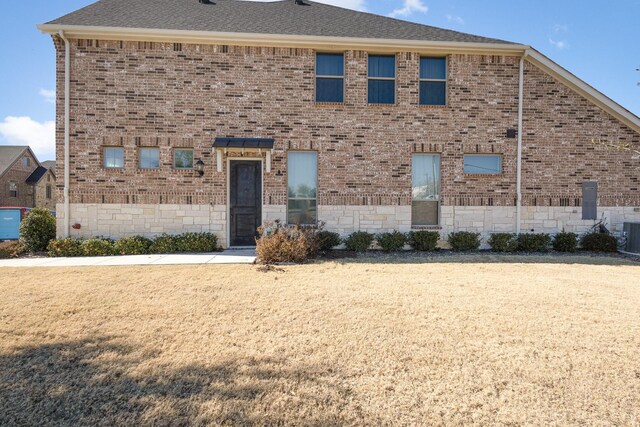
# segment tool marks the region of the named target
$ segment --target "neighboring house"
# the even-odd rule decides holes
[[[30,148],[26,146],[0,146],[0,206],[25,207],[29,208],[40,207],[55,210],[56,206],[56,193],[55,189],[56,183],[55,173],[52,167],[52,162],[45,162],[40,164]]]
[[[65,143],[69,147],[68,213],[62,199],[58,206],[60,235],[103,236],[214,231],[225,245],[250,245],[259,223],[279,219],[291,223],[314,224],[320,220],[337,232],[430,229],[442,231],[517,232],[585,231],[603,213],[617,231],[626,220],[640,220],[640,160],[634,152],[640,148],[640,119],[528,46],[441,29],[307,1],[250,2],[227,0],[143,1],[104,0],[38,27],[52,35],[57,53],[58,110],[57,156],[64,160]],[[65,86],[70,96],[65,110]]]

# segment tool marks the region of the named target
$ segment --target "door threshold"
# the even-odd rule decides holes
[[[232,246],[226,249],[229,250],[250,250],[248,249],[255,250],[256,248],[256,246]]]

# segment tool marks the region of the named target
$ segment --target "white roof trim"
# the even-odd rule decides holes
[[[525,56],[526,60],[546,72],[556,77],[567,86],[616,118],[636,132],[640,134],[640,118],[625,108],[562,67],[534,49],[529,49]]]
[[[36,26],[43,32],[53,34],[63,30],[68,38],[90,38],[110,40],[123,40],[195,43],[210,44],[225,44],[259,46],[328,49],[356,49],[376,51],[396,51],[400,50],[455,53],[496,53],[521,55],[528,46],[508,43],[479,43],[386,39],[357,38],[297,35],[262,34],[258,33],[237,33],[135,28],[83,26],[72,25],[45,24]]]

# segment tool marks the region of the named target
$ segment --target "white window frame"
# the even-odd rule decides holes
[[[419,64],[420,64],[419,77],[422,73],[422,68],[421,70],[422,59],[445,59],[445,78],[441,79],[419,78],[419,85],[423,82],[441,82],[445,83],[445,104],[428,104],[420,102],[420,99],[419,100],[419,104],[422,106],[432,106],[439,107],[448,106],[448,80],[449,62],[448,57],[428,56],[421,56]],[[419,88],[419,97],[420,98],[421,88]]]
[[[398,59],[396,54],[391,55],[385,54],[368,54],[367,59],[367,103],[370,105],[397,105],[397,81],[396,83],[398,72]],[[370,80],[383,81],[394,81],[394,98],[392,103],[373,103],[369,102],[369,84],[368,84]],[[369,58],[370,56],[379,57],[394,57],[394,74],[396,76],[392,78],[388,77],[370,77]]]
[[[329,104],[333,103],[344,104],[346,97],[346,80],[345,76],[346,72],[346,56],[344,52],[321,52],[316,52],[314,74],[315,72],[315,79],[314,86],[315,90],[314,99],[316,103],[325,104]],[[317,79],[341,79],[343,88],[342,101],[317,101]],[[343,63],[343,72],[342,76],[321,75],[317,74],[317,65],[318,55],[342,55]]]

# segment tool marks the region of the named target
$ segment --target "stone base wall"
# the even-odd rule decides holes
[[[227,210],[225,205],[192,205],[164,204],[160,205],[132,204],[71,204],[70,225],[79,224],[81,229],[71,228],[71,236],[84,238],[103,236],[115,239],[125,237],[140,235],[147,237],[153,237],[161,233],[176,234],[188,232],[210,232],[216,234],[221,245],[227,246],[226,224]],[[58,237],[63,234],[64,215],[63,204],[57,204],[57,215]]]
[[[217,235],[221,244],[227,246],[227,205],[184,205],[82,204],[71,204],[71,225],[80,224],[80,229],[71,229],[71,236],[85,238],[99,236],[115,238],[137,235],[152,237],[162,233],[177,234],[187,232],[211,232]],[[326,224],[326,229],[345,236],[355,231],[364,231],[376,233],[398,230],[404,232],[411,231],[411,206],[328,206],[318,206],[318,219]],[[491,233],[505,232],[510,233],[516,230],[516,207],[465,207],[443,206],[441,210],[441,227],[434,227],[441,232],[443,240],[452,231],[468,231],[482,233],[485,242]],[[554,234],[562,230],[579,233],[585,233],[596,222],[581,220],[581,208],[567,207],[523,207],[521,230],[525,232]],[[623,222],[640,221],[640,207],[599,207],[599,215],[606,218],[609,229],[615,233],[622,232]],[[286,221],[286,205],[265,205],[263,209],[263,221]],[[58,236],[63,234],[63,204],[57,204]]]

